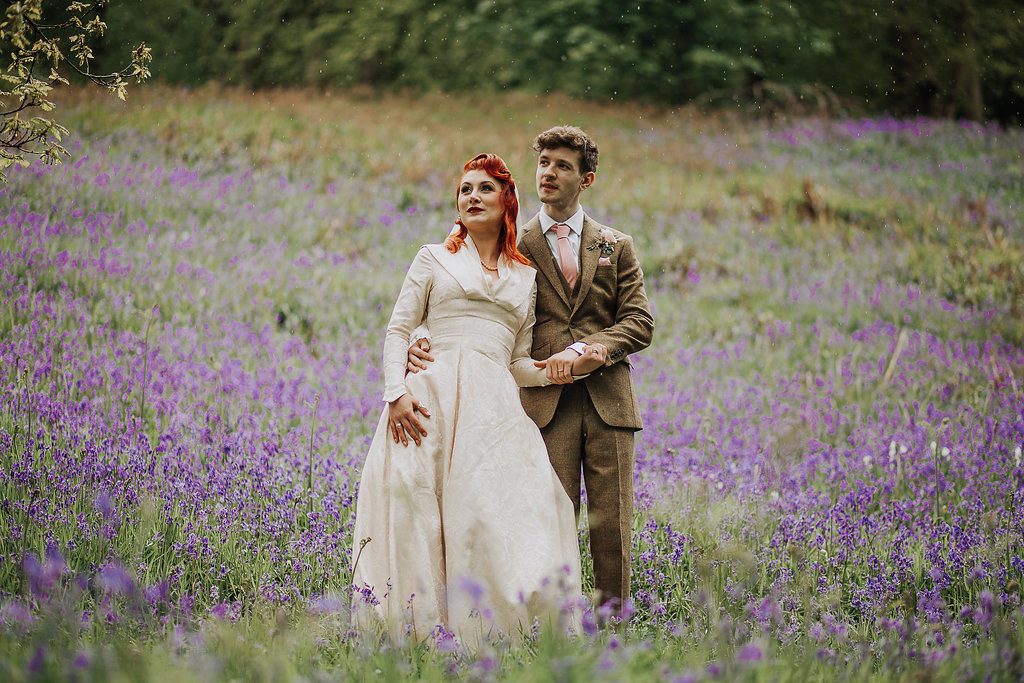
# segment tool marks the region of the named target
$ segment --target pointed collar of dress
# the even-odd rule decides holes
[[[511,261],[503,255],[499,256],[498,263],[499,275],[497,281],[485,274],[480,262],[480,256],[471,237],[467,235],[464,246],[454,254],[448,251],[444,244],[436,244],[428,245],[428,249],[441,266],[457,281],[469,299],[493,301],[505,308],[513,310],[521,306],[528,299],[535,272],[532,268]]]

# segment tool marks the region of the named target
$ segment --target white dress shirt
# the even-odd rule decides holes
[[[571,249],[579,270],[579,253],[581,241],[581,237],[585,214],[581,206],[575,214],[566,220],[561,222],[569,226],[570,230],[568,238]],[[540,221],[542,231],[557,265],[560,261],[558,252],[557,235],[553,227],[559,223],[549,216],[545,211],[543,205],[538,216]]]

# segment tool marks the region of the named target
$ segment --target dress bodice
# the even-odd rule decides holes
[[[504,364],[511,363],[516,337],[528,317],[526,309],[530,303],[528,289],[525,293],[523,305],[511,309],[496,302],[483,291],[480,296],[472,296],[465,291],[456,279],[443,269],[434,273],[434,281],[428,298],[425,322],[430,331],[432,348],[436,353],[452,346],[475,351],[492,357]]]
[[[427,245],[421,248],[408,272],[389,324],[384,349],[385,401],[393,400],[406,392],[404,381],[410,335],[413,329],[425,322],[430,331],[432,351],[435,355],[450,348],[479,352],[508,367],[520,386],[539,386],[547,383],[543,370],[534,367],[530,355],[536,291],[534,269],[501,256],[498,262],[498,279],[484,275],[479,263],[480,258],[471,238],[467,237],[465,245],[453,255],[441,244]]]

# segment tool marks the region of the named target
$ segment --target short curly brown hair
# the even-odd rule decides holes
[[[587,132],[575,126],[567,125],[559,125],[551,128],[539,134],[534,140],[533,149],[538,153],[546,149],[554,149],[563,147],[579,152],[581,160],[580,167],[582,173],[596,172],[598,164],[599,151],[597,145]]]

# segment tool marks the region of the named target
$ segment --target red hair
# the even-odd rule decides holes
[[[505,211],[499,240],[501,247],[501,253],[511,260],[529,266],[529,260],[517,249],[517,234],[516,223],[519,207],[515,189],[515,182],[506,164],[499,156],[489,153],[481,153],[464,164],[463,174],[473,170],[481,170],[497,180],[502,189],[500,195]],[[445,239],[445,247],[452,253],[457,253],[464,244],[469,230],[457,219],[458,230]],[[457,186],[456,199],[458,200],[459,190]]]

